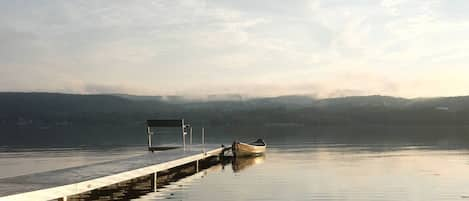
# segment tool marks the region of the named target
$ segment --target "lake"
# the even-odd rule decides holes
[[[189,182],[183,181],[176,182],[167,190],[151,193],[139,200],[459,200],[469,197],[469,152],[454,150],[433,150],[422,147],[400,147],[399,150],[379,152],[363,147],[350,147],[342,145],[328,145],[312,147],[298,146],[277,146],[271,147],[265,157],[250,159],[247,166],[240,170],[236,170],[230,165],[207,170],[203,178],[188,178]]]
[[[261,128],[219,128],[207,129],[207,140],[211,143],[217,144],[235,139],[247,139],[256,136],[264,138],[270,147],[264,156],[237,160],[224,165],[217,165],[193,175],[171,183],[155,192],[133,193],[120,192],[114,199],[157,200],[330,200],[469,200],[469,156],[468,129],[464,127],[330,127],[323,128],[285,127]],[[112,147],[101,147],[21,149],[5,147],[1,149],[0,160],[0,178],[53,169],[82,165],[134,156],[144,152],[145,146]]]

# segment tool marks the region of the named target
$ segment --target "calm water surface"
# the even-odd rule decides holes
[[[151,193],[139,195],[138,200],[258,200],[262,201],[273,200],[424,200],[469,200],[469,133],[467,128],[459,129],[434,128],[424,129],[407,128],[403,130],[395,129],[362,129],[354,130],[346,129],[318,130],[314,131],[297,129],[277,128],[271,130],[231,131],[227,130],[220,132],[230,136],[226,138],[208,136],[212,143],[225,142],[235,138],[235,133],[241,133],[246,136],[259,136],[265,139],[269,145],[268,152],[261,157],[238,160],[225,166],[219,165],[172,183]],[[37,149],[14,150],[6,148],[0,150],[0,178],[67,167],[76,166],[129,157],[144,153],[144,147],[124,147],[124,148]],[[120,199],[125,200],[131,197],[122,192]],[[238,136],[241,140],[244,136]]]
[[[469,198],[469,152],[464,150],[434,150],[427,147],[400,147],[392,151],[377,151],[368,147],[351,147],[344,145],[316,145],[312,146],[281,146],[271,147],[265,156],[246,160],[241,165],[234,163],[234,168],[230,165],[224,167],[218,166],[207,170],[200,174],[179,181],[158,192],[148,194],[137,200],[268,200],[464,200]]]
[[[102,162],[128,158],[134,156],[141,155],[145,147],[139,146],[130,146],[128,147],[92,147],[70,148],[0,148],[0,178],[12,177],[17,176],[54,170],[80,166]]]

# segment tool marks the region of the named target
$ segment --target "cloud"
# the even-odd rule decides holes
[[[463,8],[469,7],[467,1],[455,1],[451,4],[445,1],[389,0],[357,0],[345,1],[297,0],[286,3],[282,1],[194,1],[190,0],[158,1],[145,0],[136,2],[123,1],[101,2],[50,1],[40,2],[0,1],[0,8],[0,90],[37,90],[88,93],[103,93],[174,94],[199,93],[215,94],[224,92],[247,94],[279,95],[296,93],[313,94],[326,97],[336,94],[380,94],[406,96],[465,95],[469,82],[459,76],[469,71],[464,67],[468,60],[465,53],[469,51],[469,24]]]

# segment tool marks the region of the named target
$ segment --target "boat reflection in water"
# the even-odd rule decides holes
[[[232,168],[234,172],[238,172],[255,165],[262,164],[265,160],[266,157],[265,154],[261,154],[261,155],[252,156],[240,157],[233,157],[232,162]]]

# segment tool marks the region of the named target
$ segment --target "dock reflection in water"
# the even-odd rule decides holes
[[[184,192],[191,191],[192,186],[200,184],[201,182],[200,180],[207,176],[211,174],[222,174],[227,171],[225,167],[231,165],[232,172],[237,173],[246,170],[251,167],[256,165],[261,164],[267,159],[264,153],[263,155],[247,157],[232,158],[232,157],[226,159],[223,163],[212,166],[199,172],[192,175],[171,183],[160,188],[155,192],[146,193],[146,194],[134,200],[163,200],[186,199],[191,199],[186,197]],[[208,194],[210,192],[205,192]]]
[[[211,172],[219,172],[225,169],[226,164],[233,166],[230,168],[235,172],[239,172],[257,164],[263,163],[265,159],[265,155],[259,155],[261,156],[243,157],[237,158],[227,157],[220,163],[214,165],[214,163],[205,163],[205,166],[201,166],[201,170],[197,172],[194,164],[188,164],[176,171],[185,173],[183,175],[170,178],[168,178],[168,175],[175,175],[172,173],[159,173],[157,187],[154,186],[153,175],[145,176],[91,191],[78,195],[70,196],[67,200],[98,200],[102,201],[111,200],[129,200],[133,199],[142,200],[152,200],[171,199],[175,192],[185,190],[187,187],[201,179]]]

